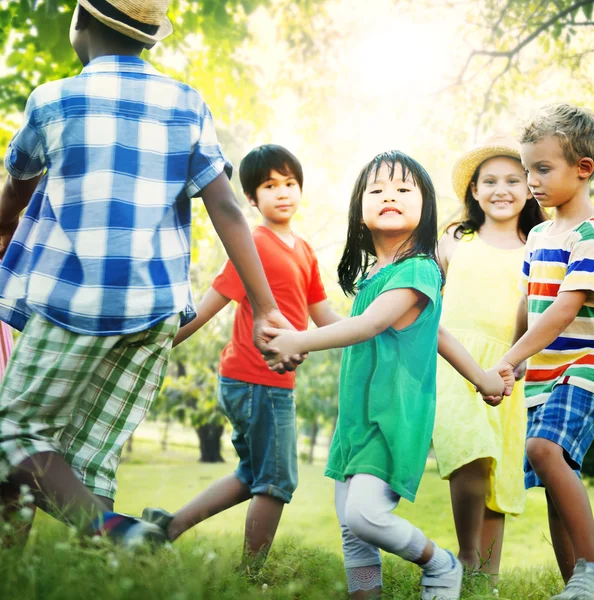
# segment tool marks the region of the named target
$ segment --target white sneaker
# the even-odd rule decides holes
[[[421,579],[421,600],[459,600],[460,596],[463,574],[463,567],[459,560],[449,551],[446,552],[451,555],[453,566],[451,571],[438,575],[433,575],[424,573]]]
[[[594,600],[594,564],[586,562],[583,558],[579,558],[575,566],[573,575],[567,584],[564,590],[559,594],[551,598],[551,600]]]

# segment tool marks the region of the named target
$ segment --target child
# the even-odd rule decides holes
[[[457,162],[453,170],[454,189],[464,205],[463,221],[450,225],[438,244],[438,257],[443,270],[447,273],[441,324],[459,340],[481,366],[488,367],[510,347],[513,335],[516,311],[520,295],[517,285],[520,276],[526,239],[530,230],[545,218],[537,202],[532,198],[520,160],[519,143],[511,137],[497,136],[467,153]],[[482,565],[484,571],[496,575],[499,570],[506,513],[521,514],[525,505],[522,464],[524,448],[525,414],[523,393],[518,385],[511,397],[498,408],[489,407],[477,396],[475,388],[467,383],[445,361],[438,361],[437,406],[433,442],[441,478],[450,480],[451,499],[459,546],[458,559],[471,570]],[[489,295],[478,301],[481,291]]]
[[[219,374],[219,404],[233,426],[233,443],[241,461],[235,473],[216,482],[171,516],[161,509],[146,509],[142,517],[162,525],[171,540],[207,518],[246,500],[250,500],[246,521],[246,558],[265,558],[274,538],[284,506],[290,502],[297,485],[297,456],[294,389],[295,373],[281,374],[271,371],[251,342],[252,313],[242,285],[233,266],[228,261],[197,307],[198,317],[180,330],[174,341],[174,346],[199,329],[232,300],[238,303],[231,340],[222,353]],[[291,221],[299,206],[303,183],[302,167],[296,157],[282,146],[264,145],[252,150],[240,163],[240,177],[243,189],[251,205],[257,207],[264,222],[254,232],[254,240],[273,294],[281,310],[298,330],[306,329],[309,315],[318,327],[333,323],[340,318],[330,309],[321,280],[315,255],[310,246],[291,230]]]
[[[594,116],[589,110],[567,105],[553,105],[545,108],[525,126],[521,138],[521,158],[528,177],[528,186],[540,205],[553,210],[554,219],[536,227],[529,233],[523,270],[524,295],[519,306],[514,345],[503,357],[499,368],[515,368],[529,358],[525,387],[528,421],[526,439],[525,484],[527,488],[543,485],[546,493],[551,538],[560,570],[567,585],[555,600],[594,600],[594,522],[588,495],[579,477],[582,461],[594,437],[594,260],[594,209],[589,194],[589,186],[594,168]]]
[[[350,318],[314,331],[285,333],[267,329],[274,338],[269,347],[280,356],[344,346],[339,389],[339,416],[325,474],[336,480],[335,502],[342,533],[349,592],[356,598],[379,597],[382,583],[379,548],[422,566],[422,600],[459,598],[463,568],[453,554],[438,547],[410,523],[392,513],[401,497],[414,501],[429,450],[435,410],[435,379],[439,320],[441,309],[441,273],[434,259],[437,236],[435,191],[427,173],[416,161],[397,151],[377,155],[360,173],[352,193],[346,246],[338,269],[340,285],[347,295],[357,293]],[[481,389],[491,389],[495,395],[501,395],[505,384],[496,372],[484,373],[448,332],[439,331],[440,352]]]
[[[166,0],[111,0],[109,4],[80,0],[74,12],[69,40],[85,68],[80,75],[39,86],[28,99],[24,125],[11,142],[5,161],[9,176],[0,199],[0,255],[6,250],[0,271],[1,318],[22,332],[0,388],[0,457],[11,469],[9,480],[0,489],[0,505],[25,483],[30,487],[37,503],[90,534],[102,531],[131,545],[146,538],[163,538],[159,527],[111,512],[116,488],[115,476],[122,447],[147,412],[162,382],[171,345],[179,324],[193,315],[189,282],[191,198],[200,195],[245,285],[254,308],[255,340],[265,350],[262,326],[276,320],[290,326],[281,316],[268,287],[246,222],[232,194],[225,170],[228,166],[219,146],[209,111],[196,90],[160,74],[138,56],[171,32]],[[19,212],[28,208],[19,226]]]

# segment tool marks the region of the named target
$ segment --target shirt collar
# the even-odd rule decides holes
[[[155,75],[162,75],[160,72],[147,62],[140,58],[133,56],[110,55],[96,58],[91,61],[83,68],[82,73],[110,73],[120,72],[143,73]]]

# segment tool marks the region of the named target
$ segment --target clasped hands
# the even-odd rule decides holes
[[[492,406],[498,406],[502,401],[504,396],[511,396],[515,382],[523,377],[525,372],[525,362],[516,367],[505,360],[501,360],[496,366],[484,372],[484,376],[480,383],[474,388],[483,396],[483,400],[488,404]],[[504,387],[501,393],[501,386],[502,382]]]

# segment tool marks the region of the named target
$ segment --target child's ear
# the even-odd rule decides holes
[[[584,157],[579,160],[577,164],[578,168],[578,174],[581,179],[589,179],[594,172],[594,160],[588,157]]]
[[[470,185],[471,194],[476,201],[478,201],[477,194],[477,186],[475,182],[471,182]]]
[[[256,207],[257,207],[257,203],[255,199],[249,194],[245,193],[246,197],[247,198],[250,205]]]

